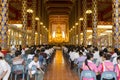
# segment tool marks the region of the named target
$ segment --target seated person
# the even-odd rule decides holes
[[[101,73],[105,71],[113,71],[114,70],[114,66],[112,62],[110,61],[111,55],[107,53],[104,53],[102,57],[103,62],[98,66],[98,71]]]
[[[29,72],[30,78],[34,77],[32,76],[36,74],[36,73],[40,75],[37,76],[37,80],[43,80],[43,75],[44,73],[42,69],[41,68],[39,61],[39,56],[40,55],[36,54],[35,55],[32,62],[28,65],[29,69]],[[33,67],[36,67],[36,70],[32,70]]]
[[[118,64],[117,63],[115,67],[115,71],[117,74],[117,80],[120,80],[120,56],[118,57],[117,58],[117,62]]]
[[[20,64],[24,64],[24,59],[22,59],[21,54],[21,52],[20,51],[16,51],[15,54],[15,58],[13,58],[13,65]]]
[[[96,73],[97,76],[98,74],[98,70],[96,66],[92,61],[94,58],[93,59],[93,54],[89,53],[85,54],[87,55],[87,59],[85,61],[82,66],[82,70],[90,70]],[[83,80],[88,80],[88,79],[89,78],[83,78]],[[93,80],[95,79],[91,78],[89,80]]]
[[[31,50],[30,54],[28,54],[27,60],[30,60],[28,59],[32,60],[34,56],[34,50]]]
[[[78,68],[82,67],[82,63],[86,60],[86,56],[82,54],[84,53],[80,52],[79,53],[79,58],[76,58],[78,59],[74,62],[78,65]]]
[[[10,65],[4,60],[4,56],[1,52],[0,55],[0,80],[8,80],[10,75],[11,69]]]

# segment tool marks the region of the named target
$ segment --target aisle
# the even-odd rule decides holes
[[[76,74],[72,71],[70,70],[69,65],[66,64],[63,57],[62,52],[61,50],[57,50],[56,53],[55,57],[52,63],[50,64],[52,65],[49,65],[48,71],[45,75],[44,80],[79,80],[77,74]]]

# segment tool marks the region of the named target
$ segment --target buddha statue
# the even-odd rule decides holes
[[[56,29],[56,41],[61,42],[62,40],[62,31],[60,25],[58,25],[58,27]]]

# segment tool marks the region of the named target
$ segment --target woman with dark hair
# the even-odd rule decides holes
[[[22,59],[21,55],[21,51],[16,51],[15,54],[15,58],[13,58],[13,63],[14,65],[19,64],[24,64],[24,59]]]
[[[82,70],[88,70],[92,71],[96,73],[96,76],[98,74],[98,70],[95,64],[92,62],[94,58],[93,59],[93,54],[89,53],[86,54],[87,58],[85,61],[82,66]],[[83,78],[83,80],[88,80],[88,78]],[[90,80],[94,80],[92,77]]]
[[[116,48],[115,47],[114,52],[111,57],[111,61],[112,61],[114,65],[117,64],[117,58],[119,54],[119,50]]]
[[[110,61],[111,55],[112,54],[104,53],[102,56],[102,61],[103,61],[98,67],[98,71],[101,73],[105,71],[113,71],[114,70],[114,66],[112,62]]]
[[[96,65],[92,62],[93,60],[93,54],[89,53],[87,54],[87,58],[83,64],[83,65],[82,69],[85,70],[91,70],[95,72],[96,74],[98,71]]]

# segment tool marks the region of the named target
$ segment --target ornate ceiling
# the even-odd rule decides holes
[[[43,3],[44,4],[40,7],[43,7],[44,6],[46,11],[47,11],[48,16],[54,14],[54,15],[58,14],[56,15],[60,14],[59,15],[63,14],[66,15],[70,15],[73,8],[76,4],[75,3],[76,1],[76,3],[79,1],[77,0],[41,0]],[[98,8],[99,16],[98,14],[99,20],[100,21],[112,21],[112,0],[98,0]],[[9,0],[9,19],[12,20],[21,20],[21,14],[22,10],[21,12],[22,6],[21,8],[22,4],[22,0]],[[87,7],[90,8],[91,8],[92,4],[92,0],[87,0]],[[32,4],[32,2],[35,0],[26,0],[28,1],[27,5],[28,3],[28,8],[31,8]],[[82,9],[82,6],[82,4],[81,6],[83,0],[80,0],[80,4],[78,4],[76,5],[80,5]],[[36,0],[37,2],[36,6],[37,4],[38,6],[38,0]],[[81,14],[82,12],[82,11],[81,9]],[[90,20],[89,16],[88,17]],[[36,10],[38,10],[37,8]]]

